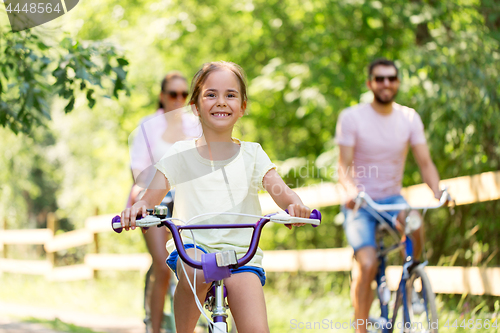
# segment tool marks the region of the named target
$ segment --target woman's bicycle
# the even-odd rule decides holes
[[[168,306],[164,310],[161,327],[165,333],[175,333],[175,320],[173,312],[173,300],[176,284],[175,277],[171,276],[171,280],[165,296],[165,302]],[[155,277],[154,274],[153,265],[152,263],[146,274],[144,288],[144,302],[143,302],[145,314],[144,322],[146,329],[146,333],[151,333],[153,332],[151,320],[151,299]],[[171,190],[164,198],[159,206],[166,206],[168,209],[167,217],[172,217],[171,212],[173,211],[175,190]]]
[[[377,287],[377,295],[379,300],[381,313],[380,318],[370,318],[366,324],[367,328],[377,332],[390,333],[396,330],[404,332],[421,332],[438,333],[438,316],[435,301],[435,297],[429,280],[424,269],[428,262],[421,263],[413,259],[413,243],[411,233],[420,228],[421,218],[416,215],[408,214],[412,211],[434,209],[442,207],[452,199],[445,188],[437,205],[424,207],[412,207],[408,204],[377,204],[364,192],[360,192],[355,200],[355,208],[348,214],[346,223],[352,221],[359,208],[363,207],[375,217],[379,223],[377,227],[377,253],[379,265],[376,277]],[[404,261],[402,269],[402,276],[397,290],[391,317],[389,315],[389,305],[391,298],[391,294],[387,285],[386,276],[386,263],[388,254],[397,251],[404,251]],[[405,238],[401,241],[401,236],[394,226],[397,215],[393,217],[387,213],[389,211],[406,211]],[[384,233],[389,233],[396,242],[386,248],[384,241]],[[402,308],[403,321],[396,322],[398,311]]]
[[[171,231],[175,246],[182,261],[193,268],[202,271],[206,282],[212,284],[205,300],[205,306],[211,314],[211,319],[206,317],[209,322],[209,331],[216,333],[228,333],[228,326],[226,322],[228,316],[227,312],[228,306],[226,300],[227,292],[224,286],[224,279],[231,275],[230,269],[234,269],[245,265],[253,258],[257,250],[260,237],[263,227],[269,222],[284,224],[301,223],[311,224],[315,226],[320,225],[321,215],[318,210],[313,210],[309,219],[289,216],[286,211],[262,216],[233,213],[212,213],[199,215],[180,225],[173,224],[172,220],[181,220],[167,217],[169,209],[164,206],[155,206],[155,208],[147,210],[149,215],[136,221],[136,226],[141,227],[165,226]],[[234,250],[203,254],[200,261],[187,255],[180,233],[184,231],[215,229],[231,229],[234,228],[248,228],[253,229],[252,235],[247,253],[238,260]],[[235,215],[259,218],[258,222],[253,224],[189,224],[194,219],[207,216],[208,215]],[[122,230],[119,216],[115,216],[112,220],[112,229],[120,234]],[[198,304],[201,313],[205,315],[202,305]],[[192,287],[195,296],[196,290]]]
[[[175,289],[176,281],[172,278],[166,294],[165,301],[168,306],[163,313],[163,317],[161,326],[166,333],[175,333],[175,321],[172,309],[173,309],[173,297]],[[152,286],[154,282],[153,270],[151,266],[147,272],[145,277],[144,300],[144,305],[145,315],[144,322],[146,326],[146,333],[152,333],[153,331],[151,327],[151,317],[150,300],[152,292]]]

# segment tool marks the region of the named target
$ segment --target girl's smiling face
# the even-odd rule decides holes
[[[199,96],[198,107],[197,113],[204,128],[209,128],[218,132],[230,130],[231,131],[238,119],[243,116],[246,106],[246,101],[242,101],[239,81],[234,73],[227,69],[220,69],[209,74],[202,86],[201,92]]]

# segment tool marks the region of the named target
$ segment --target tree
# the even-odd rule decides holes
[[[131,96],[113,104],[113,109],[97,104],[88,116],[101,117],[114,126],[105,128],[97,119],[89,128],[79,128],[78,109],[66,117],[83,141],[95,138],[94,132],[100,131],[101,141],[114,148],[104,152],[94,147],[79,147],[79,140],[57,133],[68,126],[55,121],[54,140],[68,147],[67,155],[60,158],[61,170],[71,170],[71,164],[83,165],[91,159],[90,167],[78,169],[78,178],[69,171],[58,180],[56,175],[49,175],[57,184],[58,207],[72,213],[78,209],[80,218],[97,206],[104,212],[116,211],[124,205],[115,198],[95,192],[82,181],[110,185],[112,177],[131,180],[125,161],[128,134],[136,127],[139,119],[155,110],[161,76],[171,69],[182,70],[189,78],[205,61],[226,60],[240,64],[248,75],[250,104],[236,134],[240,139],[260,142],[272,160],[280,162],[286,181],[295,186],[330,180],[336,161],[336,148],[333,138],[338,115],[341,110],[370,97],[365,86],[367,63],[380,56],[396,60],[401,71],[402,85],[397,101],[416,109],[423,119],[431,153],[443,179],[498,169],[500,165],[499,134],[495,126],[499,122],[500,70],[499,1],[489,0],[336,1],[332,0],[215,0],[209,3],[192,0],[153,1],[119,3],[114,0],[104,0],[99,2],[80,2],[78,10],[67,13],[73,23],[79,20],[86,23],[76,29],[78,40],[113,40],[126,50],[129,61],[127,79],[133,88]],[[428,242],[431,263],[444,262],[454,255],[455,248],[462,249],[454,264],[472,263],[464,249],[473,247],[490,255],[495,253],[499,230],[492,217],[500,214],[498,202],[457,207],[454,217],[444,211],[436,212]],[[323,232],[302,228],[293,235],[283,232],[268,246],[286,248],[343,246],[344,237],[340,227],[326,222]],[[415,160],[409,157],[403,181],[406,186],[422,182]],[[80,89],[75,67],[60,77],[74,78],[74,92]],[[120,170],[113,174],[108,160],[121,161]],[[52,74],[58,67],[54,61],[47,77],[54,83],[58,80]],[[332,206],[324,221],[331,221],[339,209]],[[62,201],[79,199],[83,192],[86,199],[77,205]],[[113,69],[120,63],[111,60]],[[120,190],[125,189],[129,184],[120,184]],[[498,264],[498,256],[489,264]],[[110,75],[119,75],[111,69]]]
[[[119,91],[126,90],[125,84],[126,72],[124,68],[129,63],[126,59],[118,55],[116,49],[111,45],[100,42],[82,42],[66,36],[60,37],[30,30],[22,32],[13,33],[0,26],[0,66],[1,70],[0,81],[0,125],[10,128],[15,133],[22,132],[29,133],[33,126],[43,124],[45,120],[50,119],[50,106],[53,96],[58,95],[66,100],[65,113],[73,110],[77,93],[85,93],[89,107],[93,108],[95,104],[96,87],[102,88],[105,80],[109,78],[112,82],[110,95],[118,98]]]

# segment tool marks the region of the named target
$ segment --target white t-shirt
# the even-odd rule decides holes
[[[263,190],[263,178],[270,169],[276,168],[262,148],[258,143],[239,141],[240,145],[239,151],[232,158],[222,161],[212,161],[201,156],[196,147],[196,140],[189,140],[176,142],[155,166],[159,171],[163,173],[176,193],[173,217],[186,221],[195,216],[206,213],[229,212],[262,215],[258,194],[258,190]],[[253,229],[227,229],[199,230],[193,231],[196,243],[209,252],[218,252],[224,250],[235,250],[239,259],[247,252]],[[211,215],[194,220],[193,223],[212,224],[245,224],[256,223],[258,219],[254,217],[244,217],[232,215]],[[259,247],[255,256],[247,265],[262,267],[262,251]],[[191,235],[188,231],[184,231],[182,236],[185,243],[193,243]],[[173,240],[168,240],[167,245],[167,250],[170,254],[175,248]]]

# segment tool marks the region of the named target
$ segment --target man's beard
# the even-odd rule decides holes
[[[394,100],[397,95],[398,91],[396,91],[396,93],[388,100],[382,100],[379,95],[374,92],[373,93],[375,100],[379,103],[385,105],[391,104]]]

